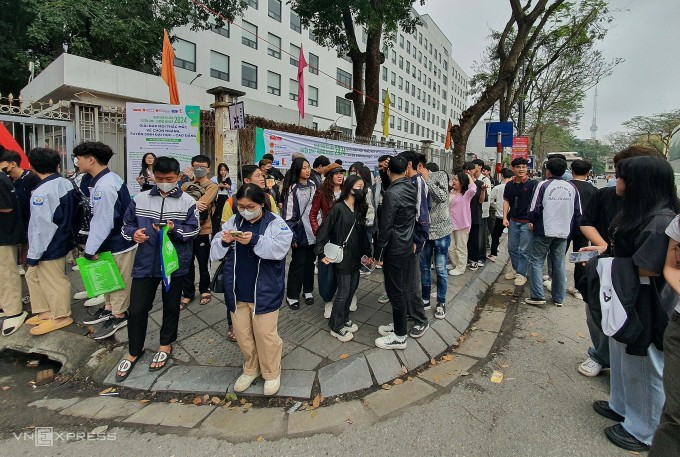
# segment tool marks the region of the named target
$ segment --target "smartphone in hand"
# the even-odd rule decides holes
[[[235,238],[238,238],[243,236],[243,232],[242,231],[232,230],[233,231],[229,231],[230,235]]]
[[[600,252],[596,251],[583,251],[581,252],[575,252],[569,253],[568,259],[570,263],[581,263],[589,261],[590,259],[598,256]]]

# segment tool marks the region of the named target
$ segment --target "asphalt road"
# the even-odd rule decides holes
[[[321,435],[293,439],[235,444],[210,438],[197,438],[189,435],[158,434],[147,431],[143,427],[109,429],[115,436],[115,442],[58,442],[54,448],[39,448],[27,441],[20,441],[11,435],[0,443],[0,454],[32,456],[65,455],[75,457],[135,455],[154,456],[203,456],[226,455],[251,456],[339,456],[360,454],[375,456],[416,455],[466,456],[627,456],[631,454],[612,446],[603,435],[603,428],[613,424],[594,413],[590,405],[594,399],[607,399],[608,374],[593,379],[581,376],[575,369],[584,359],[589,342],[582,302],[568,296],[564,308],[557,308],[549,304],[541,309],[522,304],[510,306],[503,337],[498,341],[496,352],[453,385],[451,392],[434,399],[430,403],[411,408],[397,417],[367,427],[350,430],[339,436]],[[65,423],[57,416],[64,430],[86,432],[100,424],[71,422]],[[503,383],[495,384],[489,380],[493,369],[504,372]],[[53,425],[54,415],[33,418],[36,425]],[[490,300],[509,301],[509,296],[491,295]]]

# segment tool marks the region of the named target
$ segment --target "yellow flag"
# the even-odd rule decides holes
[[[388,139],[389,136],[389,131],[390,109],[390,103],[391,103],[390,99],[389,90],[387,90],[386,95],[384,101],[384,106],[383,123],[382,128],[383,126],[383,136]]]

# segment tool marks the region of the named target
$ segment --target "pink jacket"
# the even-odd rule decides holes
[[[471,211],[470,202],[475,195],[477,190],[474,183],[470,183],[467,191],[463,194],[453,191],[450,192],[450,212],[453,228],[454,231],[470,229],[471,225]]]

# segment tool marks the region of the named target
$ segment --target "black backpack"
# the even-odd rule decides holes
[[[84,248],[89,234],[90,226],[90,222],[92,218],[92,209],[89,198],[83,193],[73,180],[71,180],[74,190],[74,207],[72,221],[72,238],[76,246]]]

